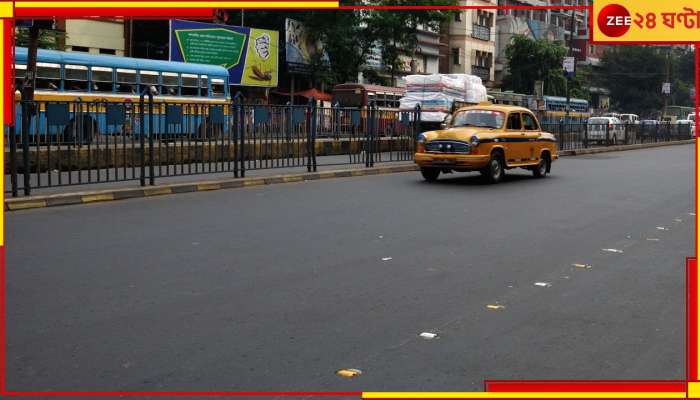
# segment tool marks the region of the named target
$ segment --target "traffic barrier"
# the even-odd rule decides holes
[[[237,177],[246,177],[246,171],[298,167],[314,173],[319,166],[363,165],[371,169],[376,163],[412,161],[416,139],[423,126],[419,107],[409,112],[378,108],[373,102],[367,108],[318,107],[313,98],[305,105],[265,105],[243,104],[239,95],[232,101],[211,101],[207,103],[161,102],[145,91],[137,103],[102,100],[90,102],[24,102],[16,104],[18,117],[15,125],[6,127],[5,170],[9,172],[9,184],[5,187],[12,197],[30,196],[33,188],[104,183],[122,181],[138,181],[141,186],[154,186],[160,178],[190,175],[225,173]],[[655,143],[693,138],[692,127],[678,124],[633,125],[561,123],[542,125],[542,129],[556,135],[560,151],[610,147],[622,144]]]

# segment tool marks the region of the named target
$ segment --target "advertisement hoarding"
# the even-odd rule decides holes
[[[244,27],[176,20],[172,20],[170,27],[170,61],[219,65],[229,69],[229,84],[245,86],[276,87],[278,83],[278,66],[279,62],[278,41],[278,31]]]
[[[293,73],[306,74],[310,72],[310,65],[316,59],[320,58],[321,62],[328,64],[329,60],[321,42],[316,40],[312,40],[310,36],[302,23],[293,19],[287,18],[285,21],[285,47],[286,61],[289,72]]]

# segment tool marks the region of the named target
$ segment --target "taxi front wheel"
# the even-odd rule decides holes
[[[491,183],[497,183],[502,180],[505,173],[503,158],[499,153],[494,153],[488,164],[484,170],[482,170],[482,175]]]
[[[436,168],[421,168],[421,173],[423,177],[426,181],[433,182],[437,180],[440,173],[440,170]]]

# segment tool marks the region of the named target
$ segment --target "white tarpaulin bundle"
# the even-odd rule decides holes
[[[472,75],[460,74],[435,74],[431,75],[409,75],[405,77],[407,93],[400,101],[400,111],[413,111],[418,103],[422,112],[421,119],[425,121],[442,121],[447,114],[451,111],[454,101],[476,104],[487,100],[486,90],[480,78]]]

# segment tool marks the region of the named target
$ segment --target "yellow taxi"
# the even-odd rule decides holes
[[[496,183],[503,179],[506,169],[521,168],[531,170],[535,177],[545,177],[550,171],[552,162],[558,158],[556,138],[552,134],[542,131],[535,115],[528,109],[521,107],[483,103],[479,105],[460,108],[445,125],[445,129],[421,133],[417,140],[417,149],[414,159],[426,181],[436,181],[440,173],[478,171],[492,183]]]

